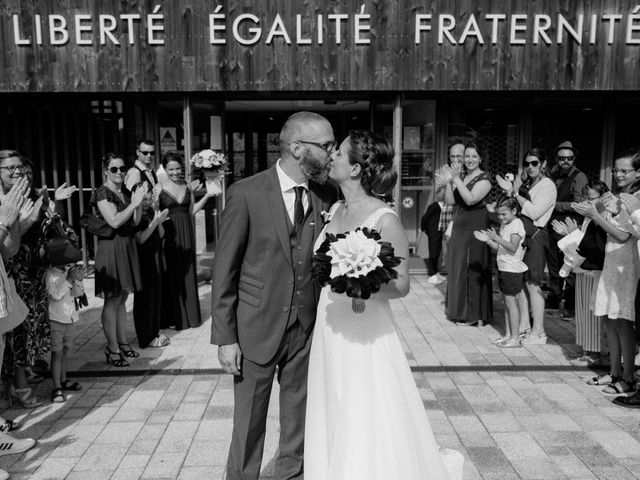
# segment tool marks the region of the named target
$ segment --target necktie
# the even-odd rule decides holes
[[[305,190],[305,188],[301,186],[297,186],[293,188],[295,192],[294,217],[294,221],[295,229],[296,233],[300,231],[304,222],[304,218],[303,193]]]

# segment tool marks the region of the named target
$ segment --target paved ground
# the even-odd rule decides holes
[[[615,407],[598,387],[587,386],[583,380],[592,372],[570,368],[567,355],[573,350],[574,325],[549,314],[548,332],[553,340],[547,345],[507,350],[499,349],[490,343],[499,333],[493,325],[481,328],[458,327],[445,320],[442,306],[443,288],[429,285],[424,275],[413,275],[410,295],[393,304],[401,337],[439,444],[461,450],[467,459],[464,479],[640,479],[640,412]],[[38,445],[26,454],[0,457],[0,467],[10,471],[13,479],[221,479],[231,431],[232,400],[231,377],[215,374],[219,367],[215,348],[209,345],[209,320],[199,328],[180,332],[168,331],[173,343],[165,349],[147,349],[127,370],[105,366],[99,319],[100,303],[92,299],[90,307],[83,312],[75,340],[77,351],[71,369],[77,371],[85,390],[71,395],[65,404],[47,404],[30,412],[15,406],[3,412],[6,418],[24,417],[25,428],[16,435],[38,438]],[[272,478],[277,436],[277,404],[272,401],[262,478]],[[200,288],[204,319],[210,317],[209,285]],[[48,380],[38,387],[38,392],[48,396],[51,386]]]

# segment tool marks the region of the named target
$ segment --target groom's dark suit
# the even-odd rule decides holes
[[[336,198],[336,189],[309,181],[308,206],[303,225],[296,233],[285,206],[277,172],[275,167],[234,184],[229,188],[213,270],[212,303],[212,343],[218,345],[239,344],[243,354],[242,375],[234,377],[234,429],[227,469],[227,480],[258,479],[263,449],[267,408],[274,375],[277,369],[280,386],[280,435],[279,456],[276,462],[276,476],[279,480],[302,478],[302,466],[307,372],[310,337],[315,319],[319,287],[311,278],[311,264],[314,243],[323,226],[322,211],[327,211]]]

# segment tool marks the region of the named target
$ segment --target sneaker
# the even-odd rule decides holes
[[[436,274],[436,275],[440,283],[442,283],[446,281],[446,277],[442,275],[439,273]]]
[[[428,277],[428,283],[432,284],[433,285],[438,285],[444,282],[444,278],[443,277],[439,277],[438,274],[434,274],[434,275]]]
[[[575,318],[575,313],[574,311],[566,310],[561,314],[561,319],[564,321],[568,321],[566,322],[573,321]]]
[[[539,335],[534,335],[530,333],[530,334],[524,337],[520,342],[524,345],[542,345],[547,343],[547,337],[546,333],[543,333]]]
[[[22,453],[32,448],[35,444],[35,440],[31,438],[19,439],[13,437],[5,433],[0,433],[0,456]]]
[[[601,359],[598,357],[593,357],[586,354],[570,361],[570,365],[578,367],[597,367],[601,365]]]

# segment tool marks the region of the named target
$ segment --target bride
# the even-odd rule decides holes
[[[327,285],[321,292],[310,356],[304,450],[305,479],[310,480],[385,480],[396,478],[407,480],[457,480],[462,478],[462,454],[452,450],[441,451],[437,445],[419,394],[395,329],[389,300],[403,297],[409,292],[408,255],[408,242],[403,226],[393,210],[377,197],[391,192],[398,178],[393,165],[393,149],[386,140],[364,131],[352,131],[332,156],[330,176],[341,188],[345,200],[334,204],[329,213],[330,222],[326,224],[315,246],[316,250],[325,238],[324,232],[337,234],[361,227],[374,228],[380,232],[382,239],[393,244],[396,255],[404,259],[396,269],[399,276],[366,301],[365,313],[354,313],[351,299],[344,294],[334,294]]]

